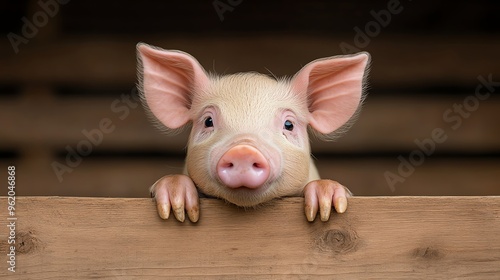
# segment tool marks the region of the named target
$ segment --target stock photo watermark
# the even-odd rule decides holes
[[[83,138],[74,147],[69,145],[65,147],[66,154],[64,162],[54,161],[50,164],[60,184],[63,180],[63,176],[67,173],[70,173],[82,163],[84,157],[89,156],[96,147],[102,144],[106,134],[112,133],[116,129],[116,125],[110,117],[103,117],[98,123],[96,127],[90,130],[84,129],[81,131]],[[111,102],[110,107],[111,112],[115,113],[118,119],[122,121],[126,119],[130,115],[131,109],[136,109],[140,103],[140,99],[136,88],[134,87],[129,94],[123,94],[118,98]]]
[[[445,129],[440,127],[432,129],[431,136],[422,140],[418,139],[414,140],[416,147],[408,156],[398,155],[399,165],[395,171],[385,171],[384,177],[392,193],[396,191],[396,184],[402,183],[415,172],[416,168],[424,164],[426,159],[435,153],[438,144],[442,144],[449,138]],[[449,125],[448,129],[457,130],[461,127],[465,119],[467,119],[475,112],[479,109],[481,101],[486,101],[497,88],[500,87],[500,82],[493,81],[493,75],[489,74],[486,78],[479,75],[477,79],[479,82],[476,87],[474,94],[469,95],[463,99],[461,103],[455,103],[443,112],[442,117],[443,121]]]
[[[58,14],[60,10],[60,6],[66,4],[70,2],[70,0],[40,0],[37,2],[39,9],[33,15],[30,20],[26,17],[22,17],[21,20],[23,22],[20,35],[13,32],[8,33],[7,37],[16,55],[19,53],[19,46],[22,44],[28,44],[30,40],[34,38],[38,33],[40,29],[46,26],[49,22],[50,18],[52,18]]]
[[[16,207],[16,170],[15,166],[8,166],[7,169],[7,210],[7,226],[8,230],[7,243],[7,260],[8,268],[7,268],[9,272],[15,272],[16,266],[16,228],[17,224]]]
[[[220,0],[214,0],[212,3],[213,6],[221,22],[223,22],[225,18],[224,17],[224,13],[229,12],[233,12],[236,7],[240,5],[243,1],[244,0],[228,0],[224,1]]]
[[[367,47],[370,43],[372,39],[381,34],[382,28],[386,28],[391,22],[393,18],[393,15],[397,15],[401,13],[404,9],[403,5],[401,4],[399,0],[388,0],[386,8],[378,11],[372,10],[369,12],[373,19],[365,24],[363,29],[358,26],[353,27],[355,34],[353,40],[353,45],[349,44],[345,42],[341,42],[339,46],[343,54],[348,54],[358,52],[362,49]]]

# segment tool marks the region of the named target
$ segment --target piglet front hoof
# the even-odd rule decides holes
[[[185,175],[168,175],[163,177],[153,184],[153,185],[150,189],[152,195],[155,199],[159,216],[163,219],[168,219],[170,215],[170,209],[172,209],[176,219],[181,222],[184,222],[185,218],[185,211],[187,212],[189,219],[193,222],[197,222],[199,218],[199,199],[197,190],[191,178]]]
[[[330,216],[332,206],[332,202],[337,213],[344,213],[347,208],[347,198],[353,195],[346,187],[335,181],[329,180],[316,180],[308,183],[304,188],[305,206],[305,214],[308,221],[311,222],[315,219],[319,208],[321,221],[328,221]]]

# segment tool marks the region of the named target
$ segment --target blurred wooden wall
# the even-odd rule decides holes
[[[321,175],[343,182],[357,195],[500,195],[500,155],[500,26],[497,19],[500,6],[498,1],[263,1],[105,1],[15,1],[3,0],[0,15],[2,39],[0,43],[0,170],[6,170],[8,165],[17,165],[17,195],[47,195],[145,197],[151,184],[165,174],[181,172],[187,134],[171,137],[161,134],[148,120],[136,97],[136,43],[142,41],[168,49],[179,49],[194,55],[207,70],[228,73],[247,71],[271,72],[278,76],[292,75],[312,59],[346,53],[346,46],[370,52],[372,56],[369,94],[358,122],[344,137],[335,142],[313,141],[313,149]],[[422,149],[415,142],[426,143]],[[79,148],[81,158],[74,157]]]

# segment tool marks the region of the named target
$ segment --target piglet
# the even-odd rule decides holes
[[[349,190],[336,181],[321,179],[311,157],[308,131],[327,138],[340,128],[345,128],[357,111],[363,98],[364,83],[370,58],[368,53],[319,59],[306,65],[290,79],[284,78],[277,79],[258,73],[240,73],[221,76],[206,72],[195,58],[181,51],[166,50],[141,43],[137,44],[139,87],[145,107],[158,122],[170,131],[190,125],[191,131],[188,142],[185,168],[183,174],[167,175],[158,180],[151,188],[151,193],[155,197],[159,216],[168,220],[171,208],[177,220],[184,222],[186,212],[192,223],[199,220],[199,192],[205,195],[223,199],[238,206],[252,207],[279,197],[304,195],[305,214],[308,221],[314,221],[319,209],[321,221],[328,221],[333,205],[337,213],[346,212],[347,198],[352,195]]]

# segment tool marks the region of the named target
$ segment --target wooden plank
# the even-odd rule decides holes
[[[264,32],[269,34],[296,33],[330,36],[334,34],[352,32],[355,25],[364,30],[366,23],[376,20],[372,14],[393,4],[400,10],[389,18],[382,29],[382,33],[392,33],[407,34],[424,32],[428,34],[436,33],[459,34],[477,32],[493,32],[499,29],[496,23],[487,20],[495,16],[494,12],[500,8],[498,2],[482,0],[472,3],[462,0],[454,2],[453,12],[444,4],[427,5],[423,3],[375,1],[335,2],[322,0],[311,2],[290,1],[285,5],[278,1],[253,0],[249,3],[237,2],[220,2],[229,4],[223,13],[216,10],[212,3],[193,1],[166,3],[162,1],[151,1],[148,5],[132,2],[126,3],[122,12],[116,14],[116,6],[96,0],[87,0],[85,4],[79,2],[65,5],[62,14],[65,32],[91,34],[118,34],[126,32],[140,34],[162,33],[166,36],[192,33],[200,36],[227,35],[248,36],[249,33]],[[458,19],[455,14],[470,14],[470,16]],[[175,11],[165,17],[165,11]],[[381,14],[379,21],[387,21]],[[372,23],[371,30],[378,27]],[[176,28],[165,28],[165,26],[175,26]],[[252,20],[258,15],[260,20]],[[99,5],[98,10],[92,8]],[[89,22],[89,14],[93,16]],[[137,21],[129,21],[134,17]],[[220,20],[223,15],[224,21]]]
[[[434,196],[455,195],[500,195],[500,185],[498,181],[498,176],[500,169],[500,160],[493,158],[489,159],[479,158],[426,158],[423,164],[416,167],[412,174],[399,172],[400,161],[395,157],[352,158],[319,157],[316,162],[322,177],[336,180],[347,186],[357,195],[384,195],[388,196],[401,195],[430,195]],[[68,168],[72,170],[61,174],[62,182],[57,178],[52,166],[52,159],[28,156],[23,159],[9,162],[5,161],[0,162],[0,170],[6,170],[8,164],[15,165],[19,172],[18,183],[18,195],[54,195],[77,196],[134,197],[149,197],[148,189],[156,180],[165,175],[180,173],[183,167],[183,159],[161,158],[84,158],[79,166]],[[396,176],[401,176],[401,181],[388,181],[385,176],[386,172],[390,172]],[[64,160],[58,159],[59,163],[66,164]]]
[[[402,167],[402,161],[395,156],[390,157],[351,159],[319,158],[317,165],[321,175],[326,178],[331,178],[343,183],[351,189],[355,195],[402,195],[411,196],[418,195],[423,196],[476,195],[500,195],[500,185],[498,181],[498,176],[500,169],[500,161],[495,158],[440,158],[426,157],[421,164]],[[387,179],[387,176],[399,176],[401,179]],[[401,155],[405,160],[409,161],[408,155]],[[413,172],[407,171],[414,167]],[[385,175],[391,173],[393,175]]]
[[[18,197],[16,201],[16,273],[8,272],[6,261],[1,265],[0,276],[9,276],[13,279],[78,279],[101,278],[152,279],[160,277],[183,278],[251,279],[330,278],[355,279],[377,278],[382,279],[416,279],[437,278],[498,279],[500,270],[500,197],[358,197],[349,199],[349,207],[346,213],[333,216],[329,222],[308,223],[303,215],[303,198],[289,198],[274,202],[254,210],[239,209],[218,200],[201,199],[201,220],[195,225],[188,222],[182,224],[173,220],[163,221],[157,216],[154,203],[148,199],[35,197]],[[0,230],[0,253],[4,256],[8,253],[7,246],[8,229]],[[0,213],[0,218],[6,222],[7,212],[5,208]],[[6,206],[7,198],[1,197],[1,204]]]
[[[268,69],[278,76],[292,75],[308,62],[318,58],[342,54],[340,44],[345,43],[355,46],[354,40],[355,32],[351,34],[333,36],[249,36],[233,38],[209,36],[205,37],[171,36],[167,39],[153,36],[146,37],[142,36],[132,40],[119,37],[105,39],[84,37],[48,42],[30,42],[15,56],[8,41],[0,42],[0,83],[40,83],[86,85],[96,86],[100,85],[133,84],[136,80],[136,63],[135,46],[138,41],[144,41],[168,49],[178,49],[188,52],[197,58],[207,70],[216,70],[220,73],[231,73],[245,71],[256,71],[267,73]],[[403,35],[393,36],[388,35],[372,38],[364,50],[369,51],[373,57],[370,83],[375,86],[392,87],[407,87],[435,85],[446,85],[476,87],[478,75],[487,75],[493,73],[500,73],[500,67],[496,61],[500,61],[500,38],[496,36],[434,36]],[[473,53],[469,50],[482,50]]]
[[[183,168],[183,161],[167,159],[158,160],[101,158],[97,159],[83,158],[79,165],[71,167],[63,160],[56,161],[65,166],[59,177],[54,170],[52,158],[27,157],[18,161],[0,162],[0,170],[7,170],[7,165],[15,165],[19,174],[17,191],[19,195],[49,195],[107,197],[149,197],[149,187],[157,180],[164,175],[181,173]]]
[[[175,137],[165,136],[151,124],[140,104],[132,99],[129,92],[124,92],[123,96],[101,98],[85,97],[49,100],[23,99],[5,99],[0,102],[0,119],[10,120],[3,123],[0,132],[0,149],[23,149],[36,143],[37,147],[65,152],[68,146],[74,149],[81,142],[89,141],[84,131],[98,141],[93,150],[134,151],[153,150],[183,154],[187,141],[187,132]],[[436,143],[436,152],[447,152],[466,151],[470,153],[500,151],[500,128],[497,122],[500,105],[500,98],[492,97],[479,103],[476,110],[468,112],[468,118],[460,117],[459,113],[452,113],[446,120],[443,116],[446,111],[453,110],[455,104],[462,104],[465,97],[461,96],[457,97],[393,97],[373,95],[369,97],[358,120],[349,132],[334,143],[314,140],[312,144],[313,153],[348,153],[410,151],[419,148],[414,141],[432,140],[433,129],[440,128],[445,132],[446,140],[442,143]],[[101,130],[100,125],[105,118],[111,122],[112,131],[108,132]]]

